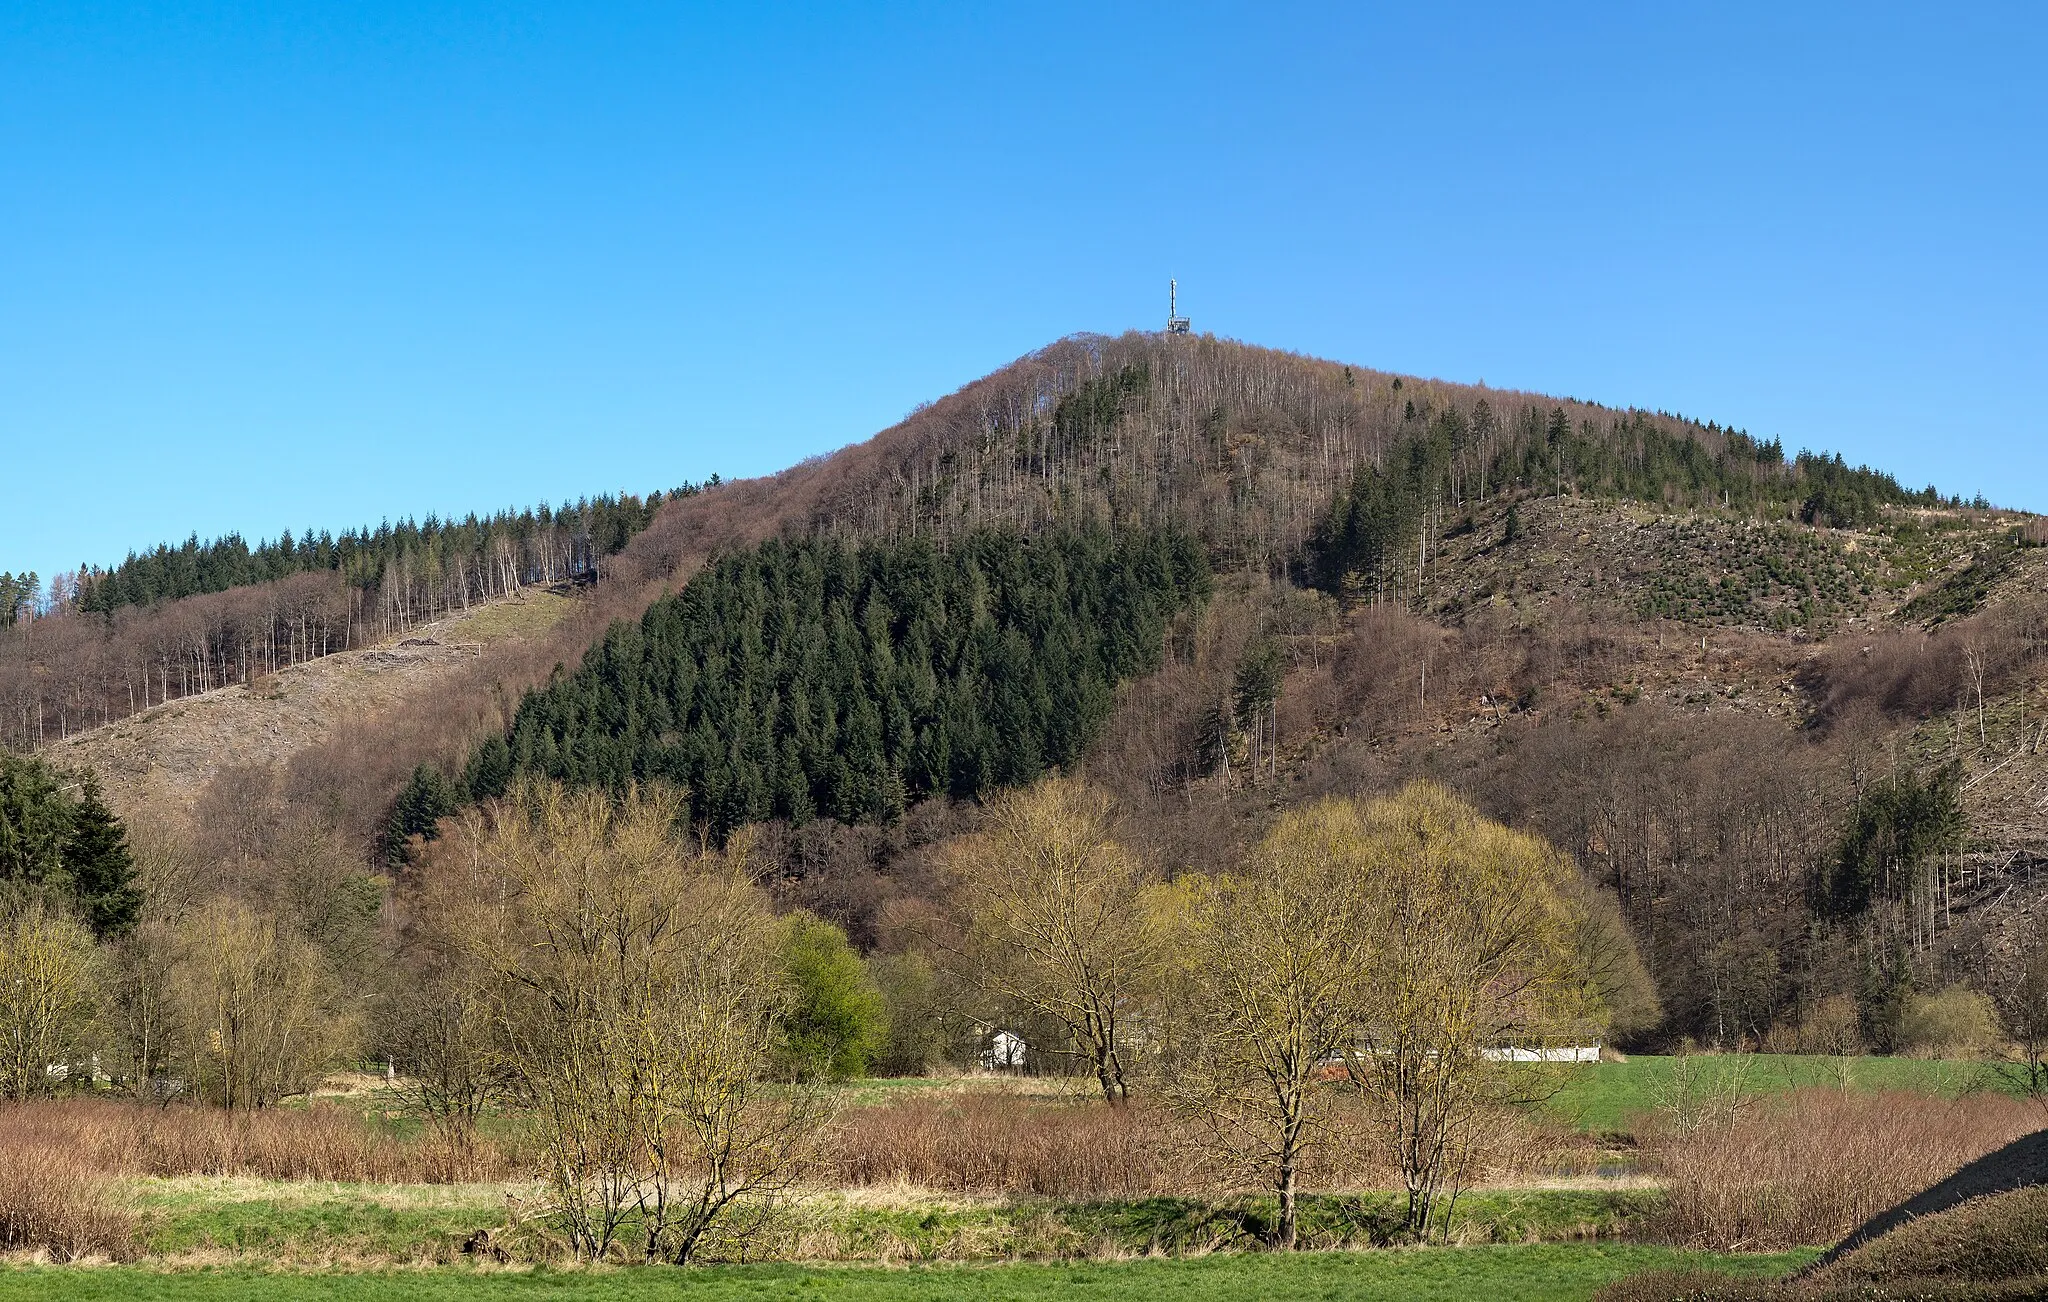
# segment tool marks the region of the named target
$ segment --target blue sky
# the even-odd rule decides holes
[[[1908,481],[2048,510],[2043,428],[2048,22],[2040,5],[933,5],[319,4],[0,5],[0,569],[57,570],[195,531],[261,535],[765,472],[852,441],[1060,334],[1158,326],[1170,274],[1198,330],[1401,371],[1682,411],[1883,465]]]

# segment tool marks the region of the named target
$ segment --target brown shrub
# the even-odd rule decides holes
[[[1097,1102],[1063,1102],[992,1092],[906,1099],[851,1110],[842,1116],[827,1164],[828,1178],[849,1187],[902,1184],[959,1193],[1016,1194],[1079,1199],[1220,1195],[1236,1189],[1205,1168],[1195,1146],[1185,1143],[1172,1118],[1142,1102],[1118,1110]],[[1497,1181],[1590,1171],[1598,1158],[1598,1147],[1580,1137],[1560,1137],[1507,1113],[1488,1119],[1472,1178]],[[1398,1188],[1401,1180],[1382,1150],[1384,1142],[1361,1108],[1342,1108],[1329,1144],[1311,1150],[1302,1174],[1303,1186],[1322,1192]]]
[[[1605,1285],[1594,1294],[1595,1302],[1770,1302],[1785,1295],[1783,1287],[1773,1281],[1739,1280],[1711,1271],[1681,1270],[1659,1270],[1642,1273]]]
[[[133,1216],[109,1202],[106,1178],[58,1127],[29,1123],[20,1114],[30,1109],[13,1108],[0,1125],[0,1250],[46,1252],[59,1262],[97,1255],[120,1259],[132,1257],[137,1249]]]
[[[1678,1239],[1715,1248],[1761,1250],[1834,1242],[1863,1221],[1942,1179],[1966,1163],[2040,1126],[2040,1112],[2036,1106],[1998,1096],[1973,1095],[1952,1101],[1918,1093],[1867,1093],[1809,1089],[1756,1103],[1680,1134],[1652,1138],[1651,1168],[1669,1179],[1668,1232]]]
[[[1951,1281],[1906,1281],[1895,1283],[1826,1286],[1801,1282],[1736,1278],[1708,1271],[1653,1271],[1610,1284],[1595,1293],[1595,1302],[1936,1302],[2039,1302],[2048,1295],[2048,1280],[2036,1279],[1982,1283]]]
[[[1194,1178],[1161,1141],[1163,1120],[1148,1108],[1027,1100],[1012,1095],[971,1093],[940,1099],[913,1099],[851,1110],[843,1116],[827,1167],[835,1180],[852,1187],[902,1183],[961,1193],[1010,1193],[1060,1197],[1111,1198],[1189,1192]]]
[[[51,1145],[74,1154],[86,1169],[112,1175],[239,1175],[278,1180],[308,1179],[341,1182],[437,1182],[508,1177],[523,1171],[517,1151],[481,1138],[459,1169],[453,1169],[447,1155],[427,1141],[406,1139],[374,1125],[361,1112],[330,1104],[242,1113],[199,1107],[158,1108],[104,1100],[74,1099],[17,1104],[0,1113],[0,1133],[36,1135]]]
[[[1946,1212],[1910,1221],[1862,1246],[1817,1273],[1815,1278],[1830,1285],[1925,1280],[1999,1281],[2048,1276],[2048,1187],[2033,1187],[1971,1200]]]

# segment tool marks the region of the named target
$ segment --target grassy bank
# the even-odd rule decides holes
[[[25,1302],[262,1302],[282,1296],[313,1302],[649,1302],[685,1294],[696,1302],[827,1297],[843,1302],[951,1302],[1017,1302],[1077,1296],[1124,1299],[1223,1302],[1281,1297],[1430,1302],[1483,1298],[1514,1302],[1556,1302],[1589,1298],[1601,1284],[1648,1269],[1711,1269],[1748,1275],[1782,1274],[1811,1258],[1811,1253],[1729,1257],[1632,1245],[1539,1245],[1361,1253],[1256,1254],[1096,1263],[892,1268],[861,1267],[733,1266],[689,1269],[481,1272],[458,1268],[400,1272],[280,1274],[239,1270],[162,1272],[126,1267],[85,1269],[17,1268],[0,1271],[0,1298]]]
[[[818,1195],[792,1207],[753,1250],[764,1257],[801,1260],[911,1262],[1004,1260],[1018,1258],[1107,1258],[1256,1249],[1273,1215],[1269,1199],[1214,1201],[1170,1197],[1100,1201],[949,1196],[905,1189]],[[481,1228],[517,1249],[545,1249],[501,1228],[517,1220],[532,1191],[503,1185],[376,1185],[206,1177],[131,1181],[124,1200],[140,1214],[143,1251],[170,1264],[253,1257],[297,1266],[445,1264],[461,1260],[460,1244]],[[1448,1237],[1459,1244],[1611,1241],[1635,1235],[1663,1204],[1659,1191],[1630,1189],[1512,1189],[1468,1192],[1458,1203]],[[1300,1233],[1309,1247],[1349,1248],[1387,1245],[1400,1240],[1400,1195],[1372,1193],[1304,1198]]]

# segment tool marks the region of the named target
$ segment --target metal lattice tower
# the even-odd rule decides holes
[[[1191,329],[1189,319],[1177,315],[1177,280],[1169,279],[1169,317],[1165,331],[1171,335],[1188,335]]]

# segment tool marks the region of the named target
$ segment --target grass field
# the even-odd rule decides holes
[[[280,1297],[325,1302],[647,1302],[681,1296],[696,1302],[828,1298],[842,1302],[935,1301],[1020,1302],[1071,1297],[1214,1302],[1276,1298],[1373,1300],[1547,1302],[1588,1298],[1600,1285],[1632,1273],[1657,1268],[1715,1269],[1750,1275],[1784,1273],[1812,1258],[1811,1252],[1757,1256],[1719,1256],[1643,1246],[1541,1245],[1352,1253],[1248,1254],[1191,1259],[1045,1265],[948,1266],[919,1268],[750,1266],[633,1270],[480,1272],[458,1267],[406,1272],[287,1274],[241,1270],[158,1272],[128,1267],[0,1269],[0,1298],[36,1302],[261,1302]]]
[[[1633,1117],[1654,1111],[1688,1090],[1698,1094],[1737,1088],[1749,1093],[1766,1093],[1806,1086],[1847,1086],[1865,1090],[1907,1090],[1953,1097],[1972,1090],[1996,1088],[1999,1080],[1981,1063],[1886,1057],[1837,1058],[1817,1055],[1735,1054],[1701,1054],[1688,1057],[1640,1055],[1623,1062],[1607,1062],[1560,1070],[1564,1087],[1542,1106],[1548,1115],[1595,1134],[1628,1129]]]

